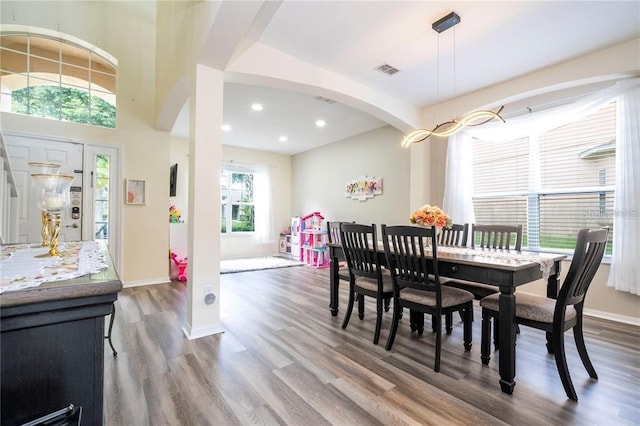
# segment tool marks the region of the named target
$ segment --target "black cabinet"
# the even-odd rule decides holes
[[[101,425],[103,421],[104,322],[122,286],[110,262],[110,267],[96,274],[91,274],[70,280],[46,283],[34,288],[5,293],[0,296],[0,362],[1,424],[8,426],[18,424],[58,410],[71,404],[82,409],[82,425]]]

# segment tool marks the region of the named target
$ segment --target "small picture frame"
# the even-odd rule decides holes
[[[126,204],[135,205],[146,205],[146,180],[126,179],[125,198]]]

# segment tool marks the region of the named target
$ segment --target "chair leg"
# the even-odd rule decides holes
[[[589,358],[584,340],[583,332],[582,315],[580,311],[577,319],[577,323],[573,330],[574,337],[577,349],[583,364],[589,375],[593,379],[597,380],[598,376]]]
[[[473,305],[471,302],[464,311],[463,331],[464,341],[464,346],[466,351],[470,351],[472,346],[472,323],[473,319],[472,315],[473,311]]]
[[[569,399],[576,401],[578,400],[577,395],[573,386],[568,368],[564,346],[564,336],[563,332],[553,333],[552,340],[556,365],[565,391]]]
[[[433,315],[431,317],[432,328],[432,332],[435,333],[437,332],[436,323],[436,317],[437,316]]]
[[[445,324],[446,334],[449,335],[452,333],[453,323],[452,317],[452,313],[448,313],[446,314],[445,315]]]
[[[439,373],[440,369],[441,349],[441,334],[442,328],[441,319],[441,315],[437,315],[435,320],[436,324],[435,323],[436,329],[436,341],[435,356],[434,371]]]
[[[362,294],[358,294],[358,316],[360,320],[363,320],[364,318],[364,295]]]
[[[342,329],[345,329],[349,323],[350,317],[352,313],[354,303],[355,291],[353,290],[353,286],[350,286],[350,290],[349,295],[347,310],[344,320],[343,319]]]
[[[382,318],[383,310],[383,299],[377,297],[376,302],[376,323],[373,342],[376,346],[378,344],[381,327]]]
[[[387,312],[389,311],[390,307],[391,297],[388,297],[384,299],[384,311]]]
[[[391,327],[385,348],[386,350],[390,350],[392,348],[397,330],[399,321],[400,319],[400,315],[402,308],[399,307],[395,301],[394,306],[392,323]]]
[[[482,311],[482,317],[481,340],[481,360],[484,365],[488,365],[490,360],[491,331],[491,317],[489,313],[484,309]]]
[[[412,332],[416,331],[419,336],[423,336],[424,326],[424,313],[418,311],[410,310],[410,321]],[[400,313],[399,317],[401,318],[402,316]]]

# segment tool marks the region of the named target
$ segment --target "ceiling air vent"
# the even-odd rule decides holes
[[[396,68],[388,64],[384,64],[377,67],[376,70],[378,70],[386,74],[391,75],[395,74],[396,73],[400,71]]]
[[[331,104],[335,104],[336,102],[336,101],[325,97],[317,96],[313,98],[315,100]]]

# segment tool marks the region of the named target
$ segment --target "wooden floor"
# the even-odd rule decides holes
[[[472,352],[464,352],[461,323],[457,322],[452,336],[444,336],[441,372],[433,372],[434,335],[426,331],[422,337],[409,331],[408,314],[402,319],[392,352],[383,349],[391,322],[391,311],[384,316],[379,346],[372,343],[375,320],[375,306],[367,300],[363,322],[354,314],[346,331],[341,329],[347,298],[346,283],[340,287],[341,312],[334,318],[329,312],[328,271],[304,267],[290,268],[222,275],[220,298],[224,333],[189,341],[182,334],[186,305],[186,286],[180,282],[126,289],[119,294],[113,337],[119,355],[114,358],[105,344],[105,408],[107,425],[190,425],[278,424],[297,425],[450,424],[585,425],[640,424],[640,328],[596,319],[586,320],[586,344],[600,380],[590,380],[577,355],[571,333],[566,334],[569,366],[579,398],[578,404],[566,399],[552,356],[546,354],[544,333],[523,327],[517,342],[517,383],[513,396],[499,392],[496,352],[488,367],[480,362],[480,311],[475,312]]]

